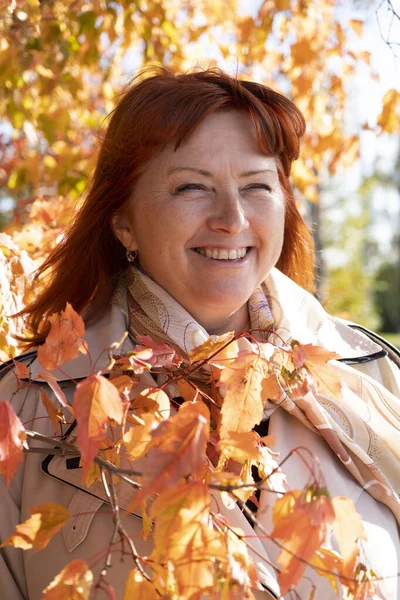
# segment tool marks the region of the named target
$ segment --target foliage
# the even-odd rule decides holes
[[[308,564],[329,581],[335,591],[342,589],[348,600],[369,597],[375,587],[376,576],[363,562],[362,540],[366,538],[361,521],[350,499],[330,496],[316,462],[310,465],[311,480],[304,489],[289,490],[274,453],[270,450],[271,438],[261,438],[252,428],[262,420],[262,411],[258,410],[260,390],[268,397],[280,401],[284,396],[300,401],[302,396],[329,388],[331,393],[340,398],[340,385],[334,370],[328,364],[338,356],[320,347],[293,342],[290,346],[277,347],[268,342],[259,343],[228,334],[218,338],[214,337],[193,351],[189,362],[182,361],[171,347],[154,343],[148,336],[140,340],[145,344],[123,356],[113,357],[104,373],[92,373],[75,386],[73,409],[64,403],[65,422],[77,421],[77,435],[66,438],[60,425],[53,439],[24,428],[9,401],[0,402],[2,413],[0,436],[0,471],[8,483],[15,474],[24,451],[48,454],[48,445],[64,456],[80,455],[83,467],[82,476],[88,486],[92,484],[94,466],[108,498],[115,528],[102,573],[97,583],[87,563],[74,559],[43,589],[43,600],[88,600],[91,589],[113,588],[107,581],[107,571],[113,564],[111,552],[124,554],[124,548],[129,547],[132,567],[126,582],[125,598],[158,598],[191,600],[213,596],[218,590],[223,598],[234,598],[236,589],[242,598],[255,598],[251,590],[261,589],[256,569],[249,555],[251,543],[242,530],[234,527],[217,510],[222,502],[231,507],[236,502],[248,518],[280,546],[278,579],[283,595],[298,584]],[[1,545],[41,551],[71,516],[61,504],[47,503],[30,509],[30,518],[19,525]],[[86,346],[79,316],[67,305],[66,310],[51,318],[51,328],[44,346],[44,357],[59,368]],[[128,510],[141,510],[145,522],[149,515],[154,528],[146,533],[153,542],[152,554],[143,557],[137,553],[134,541],[125,531],[119,513],[120,477],[132,487]],[[275,496],[272,531],[265,531],[245,502],[257,490],[264,490]],[[169,401],[164,391],[171,382],[185,381],[196,394],[176,409],[172,405],[164,415],[160,413]],[[138,375],[153,368],[166,375],[165,384],[130,395],[139,382]],[[26,367],[16,365],[14,372],[21,391],[41,384],[30,378]],[[205,368],[210,370],[213,392],[211,397],[199,388],[193,375]],[[140,472],[121,466],[132,458],[145,458]],[[341,553],[330,548],[328,540],[333,527]],[[257,468],[261,478],[259,482],[254,481],[251,468]],[[138,362],[138,355],[145,352],[149,362]],[[55,414],[45,406],[52,423]],[[165,354],[170,357],[169,368],[165,367]],[[220,501],[211,503],[215,493]]]
[[[375,277],[375,285],[374,298],[376,309],[380,316],[381,320],[381,330],[386,332],[393,333],[400,332],[400,316],[399,305],[400,281],[399,264],[396,262],[383,262],[379,268]]]

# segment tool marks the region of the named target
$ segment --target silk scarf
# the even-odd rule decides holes
[[[292,398],[287,394],[278,401],[265,400],[264,417],[268,418],[278,408],[285,410],[301,421],[306,427],[322,436],[330,447],[359,483],[371,496],[387,505],[400,523],[400,400],[374,379],[339,361],[330,361],[339,376],[342,386],[342,399],[337,398],[326,393],[309,393],[303,397]],[[129,332],[134,341],[137,335],[150,335],[154,340],[166,343],[177,349],[184,358],[188,352],[208,339],[209,334],[177,301],[142,271],[132,266],[127,275]],[[273,285],[268,288],[268,281],[255,289],[248,302],[249,317],[252,335],[259,342],[268,341],[280,345],[291,341],[290,325],[282,311]],[[176,395],[173,391],[168,390],[171,396]],[[163,382],[157,379],[158,386]]]

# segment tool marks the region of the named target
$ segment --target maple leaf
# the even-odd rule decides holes
[[[228,437],[230,431],[243,432],[249,431],[262,420],[264,403],[267,398],[266,393],[263,387],[266,381],[267,366],[265,361],[256,354],[246,354],[237,358],[232,364],[221,372],[220,381],[226,391],[221,410],[221,419],[220,434],[221,438]]]
[[[152,440],[151,432],[155,428],[157,421],[155,415],[151,413],[143,414],[140,418],[143,423],[132,426],[123,436],[123,440],[129,459],[134,460],[138,459],[146,453]]]
[[[255,463],[260,461],[263,459],[263,455],[260,449],[260,438],[254,431],[242,432],[231,431],[228,438],[221,439],[218,444],[218,448],[221,452],[221,456],[225,459],[232,459],[240,463],[244,463],[247,459]]]
[[[151,507],[150,514],[155,523],[155,530],[153,535],[154,547],[151,559],[158,563],[172,562],[174,566],[174,575],[179,587],[179,598],[186,599],[213,585],[214,581],[213,565],[217,559],[226,563],[227,558],[222,535],[211,528],[209,524],[210,506],[210,494],[207,484],[200,482],[187,483],[183,482],[173,489],[165,490],[154,502]]]
[[[194,348],[190,351],[188,355],[190,364],[208,359],[211,355],[222,349],[225,345],[234,340],[234,332],[228,332],[220,336],[211,336],[204,342],[200,345]]]
[[[110,437],[101,443],[99,450],[99,455],[105,460],[118,468],[120,465],[120,448],[114,444],[114,442]],[[102,482],[100,467],[97,463],[93,462],[89,468],[85,479],[85,483],[88,488],[96,481]],[[114,474],[114,481],[117,483],[119,479]],[[110,474],[106,471],[106,478],[109,478]]]
[[[55,431],[57,433],[60,423],[67,423],[63,413],[61,409],[56,407],[43,388],[40,388],[41,400],[52,423]]]
[[[75,559],[68,564],[53,580],[43,591],[43,595],[42,600],[89,600],[90,593],[93,582],[93,575],[84,561],[80,559]]]
[[[189,382],[183,379],[179,379],[178,382],[179,393],[182,398],[187,402],[191,402],[199,400],[199,391],[197,387],[193,382]]]
[[[79,352],[86,354],[87,350],[84,338],[85,329],[83,319],[74,310],[68,302],[65,309],[59,313],[55,313],[48,318],[51,324],[50,330],[46,338],[45,343],[38,347],[38,358],[41,365],[46,369],[53,370],[64,363],[76,357]]]
[[[56,377],[50,373],[46,371],[41,371],[38,377],[46,381],[56,397],[60,403],[63,407],[68,409],[73,414],[73,410],[71,406],[69,406],[68,402],[64,393],[60,387],[58,381]]]
[[[310,564],[315,570],[317,574],[327,579],[327,580],[333,589],[337,597],[340,597],[337,573],[341,573],[343,568],[343,561],[341,555],[328,548],[322,547],[316,551],[316,552],[310,560]]]
[[[321,347],[310,344],[302,345],[293,340],[292,345],[293,354],[292,357],[295,368],[300,368],[304,367],[309,371],[316,381],[320,390],[341,399],[341,380],[331,365],[327,364],[330,360],[340,359],[342,357],[334,352],[329,351]]]
[[[23,363],[13,360],[15,368],[16,368],[17,376],[19,380],[24,379],[29,379],[30,377],[29,370],[28,366]]]
[[[23,458],[23,443],[26,438],[25,430],[19,418],[16,414],[11,404],[7,401],[0,401],[0,472],[5,478],[8,486]]]
[[[65,507],[57,503],[45,503],[29,509],[31,517],[24,522],[17,525],[15,530],[0,546],[11,546],[25,550],[33,548],[37,551],[44,549],[48,544],[51,539],[63,526],[70,516]]]
[[[137,338],[141,343],[143,347],[152,349],[152,357],[148,360],[153,367],[164,367],[168,369],[173,369],[179,367],[182,362],[182,356],[173,348],[167,344],[156,342],[148,335],[138,335]],[[140,349],[140,346],[136,346],[135,349]]]
[[[353,577],[355,559],[359,553],[357,539],[367,540],[361,516],[356,511],[353,501],[351,499],[343,497],[335,497],[332,501],[335,514],[335,520],[333,526],[336,537],[343,560],[343,569],[342,574],[348,577]]]
[[[140,418],[145,414],[152,413],[160,421],[169,418],[170,414],[170,399],[164,391],[157,388],[146,388],[135,398],[131,404],[131,408],[135,411],[135,416]]]
[[[281,568],[278,580],[283,597],[289,589],[297,584],[302,578],[306,565],[325,541],[329,525],[333,523],[335,516],[331,501],[325,490],[317,490],[310,488],[305,491],[296,490],[288,493],[276,502],[282,501],[281,506],[275,514],[274,521],[274,527],[270,537],[284,540],[284,547],[277,558],[277,562]],[[298,561],[297,556],[303,559]]]
[[[140,572],[136,569],[129,572],[128,578],[126,583],[124,595],[124,600],[159,600],[160,597],[153,584],[146,580]]]
[[[126,371],[131,371],[138,375],[142,374],[146,371],[150,371],[152,367],[151,361],[153,354],[153,349],[136,346],[137,350],[129,351],[126,355],[117,357],[113,366],[113,370],[125,372]]]
[[[124,405],[115,386],[103,376],[98,374],[94,374],[77,384],[74,396],[74,413],[78,427],[77,440],[81,455],[81,462],[83,469],[83,477],[85,478],[102,442],[106,439],[108,419],[110,419],[120,424],[123,418],[124,410]]]
[[[206,463],[206,447],[209,436],[209,412],[206,406],[201,402],[184,403],[179,410],[178,414],[160,423],[152,433],[152,440],[149,445],[147,453],[147,466],[142,478],[142,488],[136,495],[130,508],[132,510],[141,503],[148,494],[160,493],[164,490],[175,486],[184,478],[188,476],[196,476],[204,467]]]

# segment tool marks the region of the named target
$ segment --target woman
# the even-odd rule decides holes
[[[356,330],[326,314],[308,290],[312,290],[312,246],[309,233],[297,209],[289,181],[291,162],[298,157],[300,140],[305,130],[304,118],[289,100],[261,84],[237,80],[215,69],[177,76],[161,68],[137,80],[120,100],[111,117],[85,203],[63,241],[40,270],[42,275],[51,269],[52,275],[45,290],[26,311],[33,333],[30,346],[42,345],[47,333],[45,317],[64,309],[67,302],[85,315],[90,356],[100,356],[96,369],[104,368],[108,362],[102,351],[129,331],[123,350],[131,349],[137,335],[147,335],[178,348],[184,356],[213,333],[250,331],[262,341],[274,329],[274,341],[294,339],[336,351],[345,360],[336,367],[348,392],[342,405],[327,395],[318,396],[319,405],[303,411],[266,402],[265,415],[281,458],[297,446],[305,446],[320,459],[331,494],[351,497],[363,518],[368,537],[365,543],[366,564],[381,576],[392,576],[400,570],[400,548],[394,513],[399,514],[397,497],[390,491],[399,479],[399,423],[400,373],[380,346]],[[42,553],[23,553],[9,547],[2,550],[0,572],[1,598],[36,600],[57,572],[74,557],[91,557],[95,549],[107,547],[113,530],[102,498],[88,495],[75,472],[62,462],[43,473],[41,455],[30,454],[24,466],[1,496],[8,518],[0,521],[0,537],[2,541],[27,515],[28,508],[45,502],[61,501],[75,517]],[[52,431],[35,391],[15,393],[15,378],[8,374],[2,382],[1,399],[11,399],[23,423],[35,420],[35,429],[49,436]],[[262,535],[254,541],[254,560],[264,587],[263,598],[280,597],[275,574],[267,561],[276,559],[277,548]],[[337,597],[328,583],[310,570],[297,589],[300,598],[308,598],[314,580],[318,600]],[[69,394],[71,385],[91,372],[86,356],[82,356],[63,366],[62,385]],[[292,488],[302,489],[310,478],[306,464],[288,461],[285,473]],[[379,597],[395,600],[400,592],[395,576],[380,583]],[[110,570],[110,581],[121,599],[126,575],[119,563]],[[271,531],[268,496],[261,494],[259,512],[261,524]],[[229,515],[230,521],[248,531],[249,527],[239,509]],[[133,515],[129,520],[129,532],[137,539],[142,525]],[[37,377],[43,368],[33,355],[31,378]],[[148,542],[138,541],[139,554],[149,552]],[[321,413],[328,424],[321,426],[316,415]]]

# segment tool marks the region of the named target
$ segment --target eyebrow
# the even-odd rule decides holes
[[[169,175],[175,172],[185,171],[189,171],[199,173],[205,176],[212,176],[212,173],[206,170],[201,169],[192,167],[177,167],[169,170],[167,174]],[[267,169],[255,170],[247,171],[240,174],[240,177],[245,177],[262,174],[272,173],[276,173],[276,169]]]

